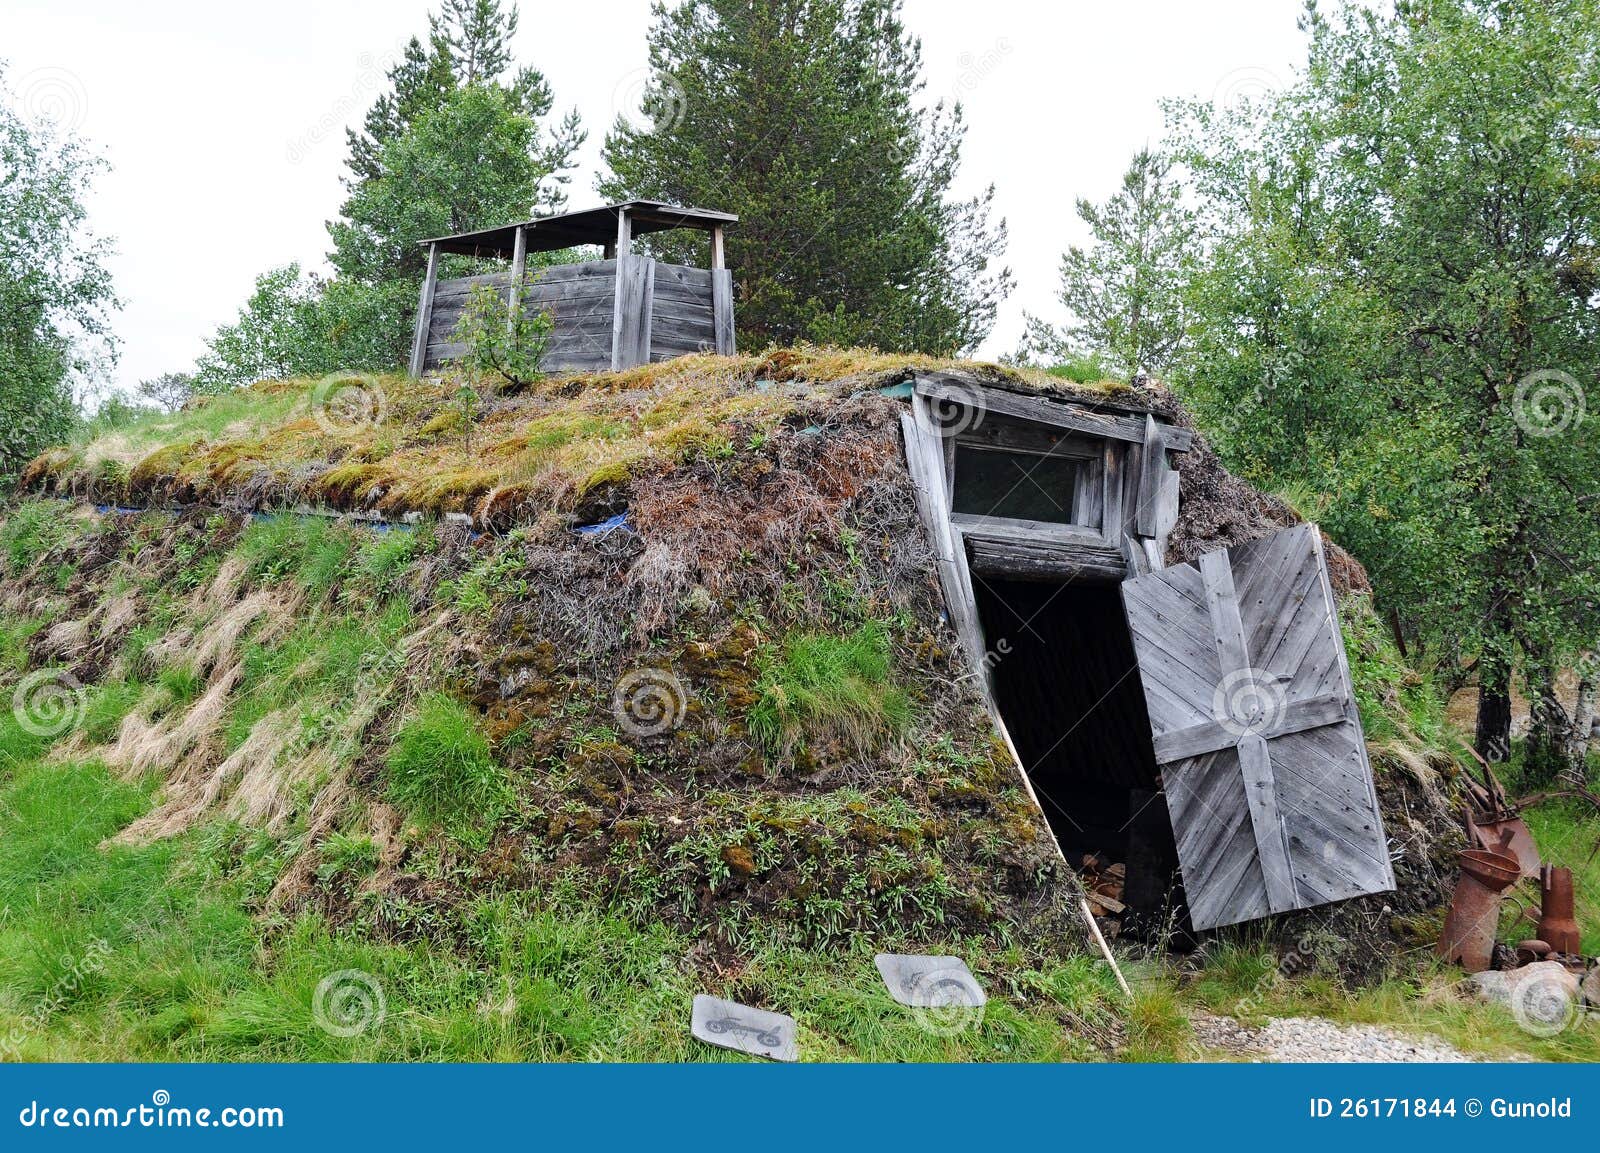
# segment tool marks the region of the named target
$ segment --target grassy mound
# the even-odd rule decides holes
[[[795,1013],[808,1057],[1043,1059],[1182,1055],[1185,1035],[1170,977],[1148,973],[1130,1006],[1083,947],[1068,879],[953,645],[899,449],[896,385],[928,361],[804,348],[743,358],[690,358],[606,377],[554,377],[525,392],[473,400],[439,381],[281,382],[238,391],[170,417],[151,417],[39,458],[0,525],[0,688],[21,703],[0,731],[0,900],[19,914],[1,925],[0,1017],[29,1056],[705,1057],[683,1028],[690,994],[707,991]],[[1396,867],[1426,907],[1449,769],[1360,596],[1347,602],[1351,652],[1386,806],[1422,829]],[[979,1027],[956,1035],[921,1028],[877,986],[871,952],[899,949],[964,955],[996,997]],[[1284,512],[1240,503],[1213,462],[1184,478],[1213,490],[1174,539],[1256,533]],[[383,1005],[385,1025],[348,1034],[326,1028],[327,982],[353,970],[371,982],[342,1004]],[[1142,403],[1118,390],[965,366],[983,380]],[[371,525],[275,511],[302,505],[385,517]],[[1395,919],[1357,901],[1350,917]]]

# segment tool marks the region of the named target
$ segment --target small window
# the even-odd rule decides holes
[[[1056,523],[1071,523],[1079,461],[1074,457],[981,449],[956,446],[952,511],[956,513]]]

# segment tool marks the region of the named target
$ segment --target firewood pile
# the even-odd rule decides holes
[[[1084,854],[1078,866],[1079,875],[1093,916],[1102,921],[1101,927],[1106,936],[1115,937],[1121,929],[1121,918],[1126,909],[1123,901],[1125,878],[1125,864],[1121,862],[1108,862],[1098,853]]]

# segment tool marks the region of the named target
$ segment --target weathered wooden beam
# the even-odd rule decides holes
[[[1124,532],[1121,537],[1122,552],[1126,566],[1125,579],[1130,579],[1147,574],[1152,570],[1149,559],[1142,547],[1136,539]]]
[[[715,350],[721,356],[733,356],[736,350],[734,320],[732,272],[724,267],[714,267],[712,271],[712,306]]]
[[[1247,732],[1238,740],[1237,755],[1260,866],[1271,912],[1281,912],[1298,906],[1283,819],[1278,806],[1273,772],[1266,741],[1260,734]],[[1225,692],[1233,680],[1232,691],[1267,699],[1267,691],[1250,684],[1258,674],[1252,667],[1228,550],[1220,550],[1202,555],[1199,566],[1223,681],[1216,691]]]
[[[1102,455],[1104,440],[1078,433],[1046,427],[989,413],[982,421],[951,438],[962,447],[1026,453],[1047,456],[1086,459]]]
[[[1227,721],[1214,720],[1154,737],[1154,749],[1157,762],[1164,764],[1231,747],[1240,740],[1240,723],[1231,719]],[[1269,739],[1341,722],[1345,719],[1346,697],[1341,693],[1326,693],[1285,704],[1277,716],[1267,718],[1259,725],[1250,729]]]
[[[1108,440],[1103,442],[1101,535],[1111,542],[1121,543],[1124,539],[1123,484],[1122,472],[1127,451],[1124,444]]]
[[[1072,523],[1097,529],[1102,528],[1104,503],[1103,456],[1097,456],[1083,462],[1078,467],[1073,492]]]
[[[949,620],[987,697],[989,690],[982,633],[960,533],[951,523],[943,465],[942,437],[927,408],[926,400],[913,399],[912,412],[901,414],[908,467],[919,512],[932,549]]]
[[[628,256],[631,252],[631,220],[627,209],[619,209],[617,213],[617,229],[616,236],[611,257],[619,259]]]
[[[722,225],[714,225],[710,233],[711,240],[710,251],[710,268],[714,272],[725,268],[725,256],[724,229]]]
[[[650,359],[653,303],[654,261],[647,257],[628,255],[618,257],[616,294],[613,314],[611,367],[615,372],[647,363]]]
[[[1143,417],[1097,412],[1071,400],[1035,396],[979,385],[962,377],[940,372],[922,372],[917,375],[917,391],[934,399],[965,405],[978,405],[982,410],[1107,438],[1142,444],[1146,438],[1146,422],[1154,419],[1148,413]],[[1156,421],[1165,447],[1173,451],[1187,451],[1192,445],[1192,432]]]
[[[984,517],[959,513],[951,515],[951,522],[969,547],[972,570],[984,575],[1027,580],[1076,580],[1102,582],[1121,581],[1126,575],[1126,563],[1120,547],[1109,544],[1098,533],[1078,526]]]
[[[420,377],[424,371],[428,349],[432,302],[437,281],[439,248],[437,244],[430,245],[426,273],[420,292],[417,318],[409,368],[409,375],[414,378]]]
[[[1140,537],[1156,537],[1156,507],[1159,496],[1161,476],[1165,468],[1165,453],[1159,426],[1152,416],[1147,414],[1143,426],[1143,449],[1136,515],[1137,530]]]
[[[517,320],[522,303],[522,296],[526,265],[526,229],[520,225],[515,230],[514,248],[510,276],[507,328],[509,336],[514,336]]]

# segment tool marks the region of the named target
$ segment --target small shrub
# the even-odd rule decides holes
[[[478,730],[474,716],[464,704],[441,692],[425,695],[399,730],[387,759],[390,795],[396,802],[422,818],[438,824],[465,840],[474,840],[502,814],[510,800],[510,788],[482,733]]]
[[[507,302],[498,290],[481,284],[472,290],[454,331],[454,341],[468,347],[460,366],[473,378],[497,378],[521,388],[541,378],[540,366],[549,344],[553,321],[548,311],[530,312],[524,307],[514,316],[510,316]]]
[[[844,739],[865,753],[904,731],[912,716],[909,696],[889,682],[892,666],[887,630],[879,623],[867,622],[849,634],[794,633],[785,642],[781,656],[767,663],[757,684],[758,699],[748,715],[751,732],[772,753],[787,754],[803,739]]]

